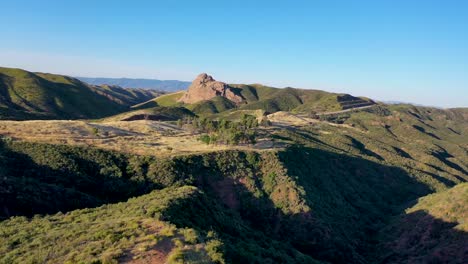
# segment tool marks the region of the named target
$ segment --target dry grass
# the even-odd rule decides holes
[[[0,121],[0,135],[14,139],[35,142],[84,146],[92,146],[104,149],[141,155],[170,156],[210,152],[230,149],[249,150],[263,150],[276,149],[286,147],[283,143],[270,140],[270,135],[287,127],[296,127],[321,126],[326,127],[330,126],[360,130],[345,124],[336,124],[280,111],[266,117],[272,122],[272,126],[259,128],[259,136],[255,145],[239,145],[235,146],[223,145],[208,145],[198,140],[200,135],[186,129],[182,129],[171,123],[147,120],[130,121],[106,120],[95,121],[75,120],[44,120],[22,121]],[[323,134],[331,133],[326,131],[319,131]]]
[[[193,133],[189,131],[181,129],[171,123],[144,120],[138,121],[122,121],[102,122],[98,123],[83,121],[0,121],[0,135],[15,139],[36,142],[85,146],[94,146],[99,148],[143,155],[167,156],[208,152],[230,149],[251,149],[251,146],[208,145],[198,140],[199,135]],[[264,139],[260,139],[255,149],[269,149],[275,146]]]
[[[275,113],[274,113],[267,116],[268,120],[272,122],[272,124],[292,126],[301,126],[306,125],[312,123],[318,122],[318,120],[313,119],[304,117],[300,117],[292,114],[288,112],[280,111]]]

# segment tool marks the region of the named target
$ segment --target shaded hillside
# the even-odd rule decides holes
[[[28,72],[20,69],[0,68],[0,119],[65,119],[88,118],[95,118],[107,116],[126,111],[132,105],[153,98],[159,94],[152,91],[136,90],[135,91],[116,87],[104,86],[106,87],[89,86],[76,79],[60,75]]]
[[[467,247],[468,235],[468,183],[462,183],[446,191],[426,196],[420,199],[417,204],[405,211],[407,212],[395,219],[391,225],[383,230],[381,239],[385,241],[381,255],[382,263],[464,263],[468,258],[468,251]]]
[[[423,147],[415,145],[402,146],[396,143],[400,132],[395,130],[396,139],[391,139],[393,148],[388,148],[389,143],[369,138],[357,131],[347,130],[340,133],[319,135],[316,128],[282,129],[276,136],[277,140],[295,142],[286,150],[262,152],[228,151],[169,158],[145,157],[87,148],[16,142],[5,142],[2,153],[2,198],[9,215],[27,215],[70,211],[76,208],[92,207],[111,202],[124,201],[130,197],[173,186],[194,185],[203,192],[177,203],[171,210],[160,212],[160,219],[174,224],[179,228],[193,228],[199,235],[202,244],[209,232],[215,232],[222,245],[222,260],[228,263],[248,262],[253,263],[311,263],[315,260],[337,263],[373,263],[380,249],[373,246],[379,242],[384,245],[389,241],[380,237],[380,231],[388,226],[392,218],[403,213],[408,204],[434,190],[450,187],[457,181],[465,181],[468,176],[461,171],[452,171],[448,164],[438,162],[438,158],[426,160],[426,156],[418,157],[417,152]],[[13,239],[2,237],[7,252],[15,252],[14,259],[40,254],[40,251],[28,246],[29,242],[15,244]],[[0,228],[28,230],[42,222],[47,223],[48,217],[36,218],[33,226],[26,221],[6,221],[0,224]],[[466,162],[465,157],[450,143],[443,145],[453,157],[447,159],[453,163]],[[417,171],[427,165],[413,162],[413,156],[441,169],[439,174]],[[116,248],[121,246],[127,236],[140,229],[133,227],[116,238]],[[106,206],[109,219],[121,219],[122,213]],[[80,220],[89,212],[101,214],[92,209],[70,213]],[[416,131],[415,137],[426,140],[430,150],[433,138]],[[364,122],[373,137],[381,137],[370,125],[375,121]],[[110,254],[112,258],[126,257],[125,247],[122,254]],[[102,248],[107,242],[97,239],[95,244]],[[57,228],[58,234],[66,234],[67,229]],[[34,236],[50,243],[49,239],[38,234]],[[79,227],[79,223],[71,219],[69,225]],[[77,235],[70,235],[71,240],[80,241]],[[406,113],[398,118],[414,118]],[[64,258],[69,253],[60,253],[57,257]],[[85,230],[81,237],[92,236]],[[150,227],[157,220],[147,220]],[[92,253],[81,252],[88,258]],[[29,233],[21,233],[25,240]],[[318,128],[325,132],[331,128]],[[106,226],[113,224],[102,220]],[[142,226],[142,233],[149,228]],[[438,133],[442,139],[447,135]],[[89,229],[94,233],[99,230]]]
[[[118,86],[128,88],[138,88],[158,90],[162,91],[173,92],[187,89],[191,82],[180,81],[176,80],[168,80],[146,79],[118,78],[110,78],[88,77],[75,77],[78,79],[89,84],[94,85],[105,85]]]
[[[102,121],[128,121],[143,120],[166,121],[176,121],[185,117],[192,117],[196,115],[186,108],[182,107],[166,107],[158,106],[156,107],[130,111],[103,119]]]
[[[124,88],[117,86],[102,85],[98,87],[94,87],[97,93],[105,96],[109,99],[120,104],[127,106],[132,106],[155,98],[164,94],[161,92],[152,90],[142,89]]]

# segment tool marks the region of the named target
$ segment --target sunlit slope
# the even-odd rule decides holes
[[[187,108],[199,115],[211,115],[221,113],[228,111],[247,110],[262,110],[268,113],[273,113],[279,111],[291,111],[297,113],[324,112],[335,111],[352,108],[366,106],[374,104],[374,102],[368,99],[350,96],[351,95],[329,93],[324,91],[289,88],[282,89],[255,84],[251,85],[240,85],[234,84],[230,86],[233,92],[239,95],[244,99],[243,103],[237,105],[225,98],[220,96],[215,97],[209,100],[199,102],[192,104],[184,104],[178,101],[184,92],[179,92],[162,96],[148,102],[134,106],[139,109],[160,106],[182,106]]]
[[[177,263],[184,260],[194,260],[206,263],[223,263],[224,259],[221,250],[222,243],[214,237],[198,233],[195,229],[179,228],[167,221],[184,205],[195,205],[200,203],[200,192],[194,187],[180,187],[161,190],[120,203],[89,209],[78,210],[65,214],[60,213],[52,215],[30,219],[23,217],[16,217],[3,222],[0,227],[0,263],[112,263],[138,261],[143,261],[149,263]]]
[[[134,91],[117,87],[103,86],[105,87],[90,86],[76,79],[69,77],[60,75],[28,72],[20,69],[4,68],[0,68],[0,119],[65,119],[88,118],[95,118],[107,116],[125,111],[133,104],[150,99],[158,95],[158,94],[152,91],[135,90]]]

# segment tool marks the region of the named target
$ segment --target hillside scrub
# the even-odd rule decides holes
[[[84,215],[90,211],[95,213],[103,208],[133,208],[131,197],[144,201],[136,208],[145,208],[143,204],[158,203],[154,193],[167,193],[174,201],[155,218],[165,225],[157,233],[163,241],[170,236],[171,251],[167,253],[167,259],[174,262],[211,260],[220,263],[403,263],[409,258],[417,262],[443,262],[451,259],[464,260],[463,246],[466,236],[464,211],[466,172],[465,138],[463,122],[453,122],[462,116],[457,112],[397,106],[373,111],[352,112],[343,124],[312,123],[305,126],[270,128],[272,141],[285,144],[286,148],[266,151],[232,150],[163,158],[128,154],[91,148],[44,144],[5,140],[0,147],[0,197],[4,207],[1,212],[4,219],[0,224],[0,230],[30,230],[29,221],[39,227],[47,224],[50,216],[36,216],[27,220],[35,214]],[[189,128],[195,126],[207,135],[238,126],[247,131],[258,129],[252,117],[234,121],[190,119],[180,121],[179,125]],[[40,249],[28,242],[29,233],[19,233],[19,241],[4,235],[1,242],[9,247],[4,251],[15,252],[11,259],[25,259],[29,256],[41,256]],[[135,225],[128,229],[115,229],[111,219],[126,219],[123,212],[110,210],[108,218],[96,223],[96,233],[108,225],[115,231],[146,237],[149,226]],[[113,241],[111,261],[129,257],[137,244],[127,244],[112,240],[113,235],[96,241],[96,250]],[[83,250],[83,257],[101,259],[103,251]],[[161,241],[142,239],[142,248],[149,251]],[[182,199],[174,189],[189,188],[191,194]],[[42,241],[52,241],[45,233],[33,236]],[[71,253],[63,250],[56,258],[63,259]],[[59,229],[56,235],[68,234],[65,229]],[[69,225],[79,225],[79,217]],[[81,233],[85,238],[89,237],[85,230]],[[4,223],[14,223],[14,229]]]
[[[24,70],[18,69],[0,67],[0,119],[9,120],[54,119],[99,118],[123,112],[128,111],[131,105],[146,101],[160,94],[156,92],[145,90],[135,90],[120,88],[122,87],[96,86],[88,85],[74,78],[60,75],[28,72]]]
[[[468,257],[468,252],[466,249],[466,241],[468,241],[468,202],[468,183],[461,183],[450,189],[442,192],[432,194],[419,199],[417,203],[400,215],[392,219],[391,224],[384,228],[380,233],[382,244],[380,254],[380,260],[393,263],[406,263],[409,261],[417,263],[464,263]]]
[[[117,263],[124,260],[144,259],[151,257],[149,253],[159,252],[163,254],[178,255],[181,260],[188,260],[195,256],[198,261],[217,263],[223,263],[222,243],[214,235],[204,236],[191,229],[177,228],[173,225],[161,219],[166,217],[166,213],[174,204],[182,203],[186,200],[197,199],[200,194],[196,188],[186,186],[178,188],[168,188],[135,198],[130,199],[126,202],[103,206],[97,208],[76,210],[65,214],[61,213],[42,217],[36,216],[30,219],[23,217],[14,217],[1,223],[0,228],[0,263]],[[166,244],[170,245],[170,252],[164,252]]]
[[[123,201],[131,197],[174,186],[195,185],[201,192],[196,199],[189,198],[183,203],[174,203],[165,212],[159,220],[174,224],[179,228],[191,228],[203,236],[214,230],[223,245],[223,260],[229,263],[245,262],[262,263],[266,261],[288,263],[321,261],[338,262],[349,260],[356,263],[365,263],[372,257],[373,245],[377,240],[376,233],[385,226],[390,216],[400,213],[403,205],[430,191],[426,187],[415,181],[402,170],[359,158],[327,151],[296,146],[285,151],[260,153],[236,151],[227,151],[162,159],[109,152],[96,149],[14,142],[6,142],[2,148],[3,179],[8,179],[2,185],[6,189],[1,196],[11,215],[30,215],[40,213],[66,212],[77,208],[94,207],[107,203]],[[20,162],[28,173],[15,176],[15,162]],[[188,242],[196,240],[189,231],[186,235]],[[176,255],[183,255],[183,250]]]
[[[229,145],[248,144],[255,144],[256,140],[256,129],[259,125],[256,117],[249,115],[243,115],[240,121],[228,121],[224,119],[218,120],[211,120],[204,118],[191,118],[189,117],[178,121],[177,123],[179,127],[185,127],[197,132],[203,133],[199,138],[199,140],[207,144],[225,144]]]

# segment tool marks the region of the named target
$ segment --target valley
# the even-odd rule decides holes
[[[200,74],[186,91],[170,93],[113,107],[112,111],[64,120],[61,116],[49,116],[48,120],[18,117],[17,112],[0,120],[0,263],[409,263],[462,263],[467,258],[468,150],[468,108],[443,109],[400,104],[388,105],[366,98],[315,90],[223,83],[206,74]],[[4,106],[34,116],[43,110],[27,109],[25,101],[5,100]]]

